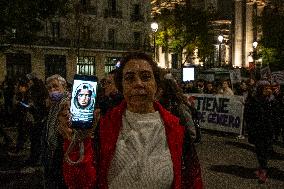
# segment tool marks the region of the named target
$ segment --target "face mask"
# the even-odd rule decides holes
[[[58,91],[53,91],[55,92],[51,92],[49,95],[52,101],[56,101],[57,102],[61,100],[63,96],[63,93],[62,93]]]

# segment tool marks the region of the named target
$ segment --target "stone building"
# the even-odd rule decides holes
[[[262,33],[262,29],[257,19],[262,16],[263,8],[269,3],[277,1],[281,2],[281,0],[152,0],[152,13],[156,14],[160,12],[161,9],[165,8],[169,9],[173,8],[175,4],[184,4],[190,2],[192,7],[200,9],[204,9],[210,11],[212,10],[217,12],[220,16],[220,18],[210,22],[210,34],[214,36],[215,41],[214,45],[215,49],[214,57],[207,64],[212,67],[219,66],[218,60],[222,66],[227,65],[237,67],[249,67],[249,61],[257,62],[261,60],[252,60],[252,54],[257,52],[257,47],[252,46],[261,40]],[[166,62],[172,62],[171,56],[164,53],[160,50],[158,60],[162,60],[158,63],[165,67],[171,67],[171,64]],[[194,55],[188,64],[202,65],[197,56],[197,52],[194,52]],[[223,35],[223,40],[221,44],[218,40],[219,35]]]
[[[106,73],[113,69],[122,55],[127,52],[137,50],[146,52],[150,51],[149,45],[150,19],[150,14],[151,6],[150,1],[140,0],[74,0],[70,2],[71,10],[66,17],[56,17],[50,18],[44,21],[44,29],[34,38],[32,42],[27,43],[19,42],[15,36],[12,40],[5,35],[1,36],[1,45],[6,50],[0,51],[0,81],[3,81],[6,75],[11,78],[15,78],[33,71],[39,78],[44,79],[53,74],[59,74],[65,77],[69,81],[71,81],[75,73],[91,75],[96,75],[100,79],[104,77]],[[16,34],[17,31],[11,31]]]

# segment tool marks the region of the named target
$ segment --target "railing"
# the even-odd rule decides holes
[[[30,40],[23,40],[15,38],[16,39],[10,39],[2,37],[0,37],[1,46],[2,45],[16,44],[23,45],[35,45],[40,46],[61,47],[81,48],[92,49],[113,50],[120,50],[124,51],[133,50],[143,50],[148,52],[149,51],[150,53],[150,46],[140,44],[136,43],[124,43],[112,42],[108,42],[89,40],[81,40],[79,41],[75,39],[61,38],[41,37],[37,36],[39,37],[34,37]]]

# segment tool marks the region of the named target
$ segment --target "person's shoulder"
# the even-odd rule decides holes
[[[179,123],[179,118],[163,107],[160,103],[156,102],[155,103],[155,109],[158,110],[164,123],[169,125],[172,126],[176,127],[176,129],[183,129],[182,125],[181,127]]]

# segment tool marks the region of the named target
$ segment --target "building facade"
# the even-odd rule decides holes
[[[180,4],[193,7],[193,8],[198,9],[204,10],[216,13],[221,16],[215,20],[211,20],[209,24],[210,29],[209,34],[214,40],[214,44],[211,44],[215,46],[214,54],[210,57],[208,57],[206,62],[201,61],[198,56],[198,49],[196,49],[190,54],[194,54],[190,57],[187,57],[187,52],[184,51],[182,56],[178,63],[173,63],[177,61],[175,54],[168,54],[161,49],[163,48],[158,48],[157,61],[161,67],[170,68],[180,68],[183,64],[184,66],[193,65],[197,65],[211,67],[216,67],[220,65],[220,61],[222,65],[231,65],[232,53],[231,42],[232,32],[231,28],[232,22],[232,17],[233,7],[232,0],[152,0],[152,15],[159,14],[161,11],[161,9],[173,9],[176,4]],[[217,40],[219,35],[222,35],[224,39],[221,43]],[[179,66],[173,66],[177,64]]]
[[[253,60],[253,55],[257,50],[256,44],[261,41],[262,35],[262,30],[261,25],[258,19],[262,16],[263,9],[270,3],[281,5],[279,8],[283,9],[283,1],[279,0],[152,0],[152,14],[158,14],[162,8],[172,9],[176,4],[185,4],[190,2],[192,7],[209,11],[215,11],[220,17],[217,19],[210,21],[210,30],[209,34],[214,38],[215,44],[214,42],[215,49],[214,54],[207,63],[211,67],[225,66],[242,67],[249,67],[249,63],[252,62],[261,64],[261,59]],[[160,60],[159,64],[163,67],[171,68],[172,56],[166,54],[159,50],[158,61]],[[200,61],[197,55],[198,49],[195,50],[197,51],[192,53],[194,54],[186,64],[203,65],[204,63]],[[221,43],[217,40],[219,35],[223,35],[223,40]],[[181,62],[185,62],[183,59]]]
[[[44,29],[38,33],[36,37],[31,41],[27,42],[17,41],[17,31],[13,31],[15,36],[1,36],[1,45],[4,50],[0,51],[0,81],[3,81],[6,76],[13,78],[32,72],[36,73],[40,79],[44,79],[53,74],[60,74],[71,82],[75,73],[82,74],[95,75],[100,79],[104,77],[106,73],[114,69],[120,57],[125,53],[131,51],[139,51],[150,52],[149,44],[150,20],[150,16],[151,6],[150,1],[138,0],[74,0],[70,2],[71,11],[65,17],[53,17],[43,21]]]

